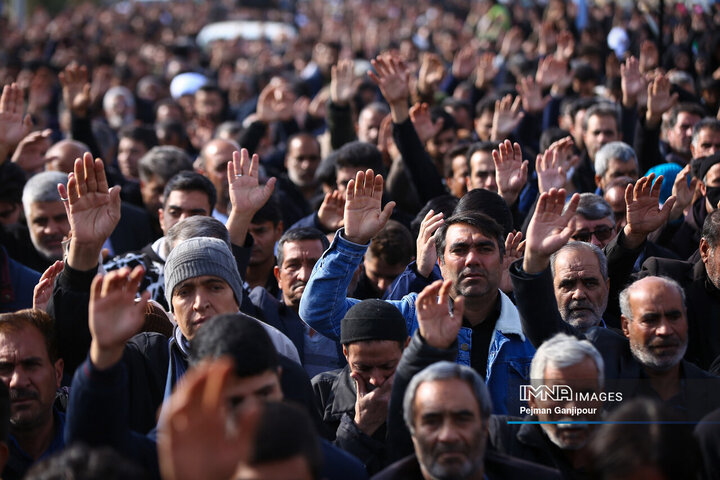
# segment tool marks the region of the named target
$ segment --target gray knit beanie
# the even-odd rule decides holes
[[[172,296],[174,288],[180,283],[188,279],[206,275],[218,277],[226,281],[233,291],[238,304],[242,303],[242,295],[241,278],[237,268],[237,263],[226,243],[219,239],[206,237],[188,239],[176,245],[167,258],[164,269],[165,287],[165,294],[170,311],[172,312]]]

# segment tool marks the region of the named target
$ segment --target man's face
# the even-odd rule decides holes
[[[260,223],[250,223],[249,232],[252,236],[254,241],[249,262],[250,267],[263,264],[274,257],[274,251],[275,243],[279,240],[282,235],[283,228],[281,222],[274,226],[273,222],[268,220]]]
[[[413,421],[414,430],[412,438],[416,454],[425,478],[450,479],[467,479],[483,469],[485,449],[487,438],[487,424],[481,417],[478,402],[470,386],[461,379],[452,379],[424,382],[417,388],[413,404]]]
[[[453,224],[447,229],[446,238],[446,244],[443,257],[439,262],[443,278],[447,280],[452,280],[454,287],[452,293],[453,298],[457,295],[468,297],[481,297],[496,291],[500,283],[502,271],[502,257],[496,240],[486,236],[475,227],[465,224]]]
[[[362,171],[366,170],[362,168],[350,167],[344,167],[336,169],[336,180],[337,188],[344,198],[347,187],[348,182],[352,179],[354,179],[358,171]]]
[[[587,219],[581,215],[576,214],[574,218],[575,222],[575,231],[572,236],[572,240],[591,243],[596,246],[602,249],[613,239],[616,233],[614,221],[608,217],[596,220],[591,220]]]
[[[282,401],[283,397],[279,373],[278,371],[268,370],[267,371],[248,377],[239,377],[234,374],[230,374],[230,381],[224,393],[225,398],[227,402],[232,409],[243,408],[247,401],[252,399],[261,404],[270,401]]]
[[[144,205],[148,213],[149,213],[156,218],[158,217],[158,212],[162,207],[162,196],[166,183],[163,179],[156,175],[152,175],[148,181],[140,180],[140,190]]]
[[[223,107],[223,100],[219,93],[217,92],[199,90],[195,93],[194,104],[194,109],[196,114],[199,119],[206,120],[213,122],[219,122],[221,118]]]
[[[159,210],[159,217],[161,228],[165,234],[174,225],[181,220],[188,217],[198,215],[206,216],[210,215],[212,209],[207,194],[202,191],[189,191],[175,190],[170,193],[165,201],[164,208]]]
[[[282,265],[276,266],[274,272],[283,296],[284,303],[297,311],[301,298],[314,266],[321,256],[324,250],[321,240],[307,239],[309,240],[289,241],[282,244],[283,258]]]
[[[447,183],[452,195],[459,198],[466,193],[467,189],[466,183],[469,172],[467,161],[465,155],[458,155],[451,159],[452,177],[446,179]]]
[[[320,162],[320,150],[317,142],[305,136],[301,136],[294,139],[290,142],[285,161],[285,165],[290,179],[297,187],[313,187],[316,183],[315,174]]]
[[[45,165],[45,171],[57,171],[65,173],[69,173],[73,171],[74,162],[76,158],[81,158],[83,154],[82,150],[78,148],[74,145],[65,141],[61,141],[50,147],[44,155]]]
[[[604,190],[606,186],[611,181],[616,178],[625,176],[634,180],[638,179],[638,164],[633,160],[625,162],[612,158],[608,163],[608,168],[603,176],[596,175],[596,183],[600,188]]]
[[[483,188],[496,193],[498,189],[495,177],[495,165],[490,152],[479,151],[472,154],[470,161],[470,174],[468,178],[468,190]]]
[[[492,128],[493,112],[489,111],[484,111],[480,117],[475,119],[474,124],[476,132],[480,141],[489,141]]]
[[[616,119],[612,116],[600,115],[593,115],[588,119],[587,129],[584,133],[584,143],[588,153],[590,160],[594,161],[595,155],[599,148],[608,143],[619,140],[619,136]]]
[[[364,259],[364,267],[365,275],[374,289],[379,294],[383,294],[392,283],[405,269],[406,265],[401,263],[395,264],[389,264],[384,260],[374,256],[369,252],[367,252]]]
[[[712,166],[708,171],[700,184],[700,190],[702,195],[706,197],[706,209],[709,213],[713,211],[717,208],[717,204],[715,204],[715,198],[712,202],[707,196],[707,187],[720,187],[720,163]]]
[[[706,239],[702,237],[700,244],[699,250],[702,260],[705,265],[707,276],[715,287],[716,288],[720,288],[720,255],[716,248],[710,246]]]
[[[454,145],[457,139],[457,135],[454,129],[448,129],[443,131],[442,131],[426,142],[426,147],[429,155],[436,161],[441,160]]]
[[[31,430],[52,421],[52,408],[55,398],[55,391],[60,385],[63,369],[63,360],[59,359],[54,363],[50,360],[44,338],[40,331],[33,326],[27,325],[16,331],[6,331],[0,334],[0,378],[9,387],[11,403],[10,420],[11,428],[18,431]]]
[[[229,196],[227,172],[227,165],[232,159],[232,154],[236,149],[233,144],[222,140],[215,140],[206,145],[202,153],[205,163],[204,174],[211,182],[215,188],[217,193],[217,204],[225,206],[229,203]]]
[[[605,192],[603,197],[608,203],[612,209],[615,221],[615,231],[618,232],[623,229],[627,222],[626,219],[626,204],[624,195],[625,191],[625,187],[615,186]]]
[[[140,159],[147,151],[147,149],[143,143],[139,141],[125,137],[120,139],[118,146],[118,164],[121,172],[126,179],[138,179],[138,163]]]
[[[394,374],[402,354],[401,346],[397,341],[387,340],[358,341],[344,346],[343,351],[350,368],[351,372],[358,375],[364,380],[367,392],[381,386]]]
[[[698,134],[695,142],[691,144],[691,148],[692,158],[699,158],[712,155],[720,150],[720,132],[709,128],[703,128]]]
[[[358,119],[358,140],[376,145],[378,144],[378,140],[380,127],[385,115],[381,112],[373,109],[363,109]]]
[[[226,313],[237,313],[239,306],[233,291],[226,281],[216,276],[205,275],[188,279],[176,285],[172,293],[171,301],[176,321],[183,335],[188,339],[192,339],[198,327],[214,316]]]
[[[60,201],[52,202],[36,202],[31,204],[29,215],[27,219],[31,240],[34,247],[42,256],[49,260],[61,260],[63,256],[62,240],[70,232],[70,227],[63,203]]]
[[[600,323],[608,301],[609,282],[603,279],[600,270],[598,260],[594,253],[585,249],[580,250],[567,250],[560,252],[556,258],[553,282],[557,304],[564,321],[581,330],[585,330]]]
[[[622,316],[622,331],[629,340],[631,350],[635,358],[646,368],[657,371],[667,371],[678,365],[684,356],[688,343],[686,313],[680,292],[660,279],[651,276],[637,282],[630,291],[629,300],[632,319]]]
[[[693,127],[701,120],[700,116],[687,112],[679,112],[677,118],[675,125],[667,131],[667,136],[668,142],[671,148],[682,155],[687,155],[688,157],[691,153],[690,148],[692,137]]]
[[[550,440],[561,449],[576,451],[585,447],[596,425],[572,423],[569,422],[596,421],[600,419],[602,410],[602,402],[598,400],[588,400],[556,401],[546,396],[531,396],[528,401],[530,408],[553,412],[548,414],[538,414],[538,420],[542,422],[541,427]],[[544,376],[542,383],[550,388],[556,385],[565,385],[570,387],[574,394],[581,393],[591,396],[602,392],[599,382],[598,369],[592,358],[586,356],[580,363],[564,368],[560,368],[550,363],[545,369]],[[575,407],[585,412],[592,412],[594,408],[594,413],[582,413],[575,415],[570,415],[562,413],[555,413],[557,408],[564,410],[569,409]],[[553,423],[566,421],[570,423]]]

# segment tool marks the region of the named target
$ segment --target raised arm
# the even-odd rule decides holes
[[[27,136],[32,127],[32,121],[29,114],[23,116],[23,94],[22,89],[15,83],[3,87],[0,97],[0,166],[5,161],[12,150],[17,146],[21,139]]]

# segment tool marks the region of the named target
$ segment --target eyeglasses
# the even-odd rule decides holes
[[[601,242],[606,241],[610,239],[613,233],[613,228],[606,226],[601,226],[593,231],[582,230],[573,235],[571,238],[576,241],[586,242],[590,242],[593,235]]]

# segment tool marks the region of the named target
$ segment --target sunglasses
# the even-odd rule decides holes
[[[612,237],[613,233],[613,228],[606,226],[601,226],[593,231],[582,230],[573,235],[571,238],[576,241],[586,242],[590,242],[593,235],[601,242],[607,241]]]

